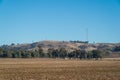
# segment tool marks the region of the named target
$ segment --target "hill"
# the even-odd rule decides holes
[[[38,50],[38,46],[41,46],[42,48],[45,52],[50,48],[58,49],[63,48],[64,48],[69,51],[72,51],[77,49],[89,51],[96,50],[98,49],[103,51],[105,54],[105,56],[108,56],[109,54],[109,57],[120,57],[120,52],[119,50],[117,51],[114,50],[116,46],[120,46],[120,43],[96,43],[92,44],[94,43],[90,43],[79,41],[41,41],[37,42],[24,44],[13,44],[13,43],[10,45],[3,45],[0,47],[4,49],[15,50],[31,50],[29,51],[34,50]]]

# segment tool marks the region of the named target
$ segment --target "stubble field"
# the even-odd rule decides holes
[[[78,60],[72,60],[54,59],[0,59],[0,80],[120,80],[120,61],[105,60],[101,61],[96,61],[90,60],[92,61]]]

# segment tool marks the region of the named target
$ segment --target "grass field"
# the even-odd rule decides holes
[[[120,80],[120,61],[105,60],[101,61],[89,61],[71,60],[53,59],[0,59],[0,80]]]

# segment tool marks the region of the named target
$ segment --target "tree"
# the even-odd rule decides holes
[[[90,50],[87,54],[87,59],[92,59],[93,58],[92,53]]]
[[[38,46],[39,50],[38,49],[39,53],[39,57],[43,58],[45,56],[42,48],[39,44]]]
[[[99,58],[102,58],[102,51],[98,50],[93,50],[92,53],[93,59],[94,57],[97,61]]]
[[[31,56],[28,51],[21,51],[21,54],[22,58],[30,58]]]
[[[120,51],[120,46],[115,46],[115,48],[113,48],[113,51],[117,51],[116,52]]]
[[[16,52],[18,58],[21,58],[21,51],[19,50],[17,50],[17,54]]]
[[[53,48],[49,48],[47,54],[49,58],[52,58],[52,54],[54,50]]]
[[[2,57],[5,58],[7,58],[8,57],[7,52],[8,51],[4,50],[3,51]]]
[[[34,52],[30,52],[32,58],[36,57],[35,56],[35,53]]]
[[[68,53],[68,57],[70,58],[74,58],[75,56],[75,52],[73,50],[72,52]]]
[[[4,49],[0,48],[0,57],[4,56],[3,55],[3,50]]]
[[[11,46],[14,46],[16,44],[12,43],[11,42]]]
[[[81,51],[76,49],[75,51],[74,51],[76,55],[75,56],[76,58],[80,58]]]
[[[52,57],[54,58],[58,58],[59,56],[59,54],[58,49],[54,49],[52,53]]]
[[[67,57],[67,50],[64,48],[60,48],[59,52],[59,56],[60,58],[64,58]]]
[[[40,51],[37,50],[33,51],[35,57],[39,57],[39,52]]]
[[[8,56],[13,58],[17,58],[18,56],[17,55],[17,51],[15,50],[9,50],[8,52]]]
[[[86,59],[87,57],[87,52],[85,50],[81,50],[80,53],[80,59]]]

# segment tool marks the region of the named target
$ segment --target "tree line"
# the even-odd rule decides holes
[[[32,51],[28,50],[8,50],[0,48],[0,58],[63,58],[63,59],[67,58],[72,59],[72,58],[85,59],[98,59],[103,57],[102,52],[103,51],[97,50],[88,51],[82,50],[76,50],[78,49],[71,51],[69,51],[64,48],[57,49],[51,48],[48,49],[47,52],[44,52],[44,51],[41,46],[38,46],[38,50],[30,50]]]
[[[115,46],[113,49],[114,52],[120,52],[120,46]]]

